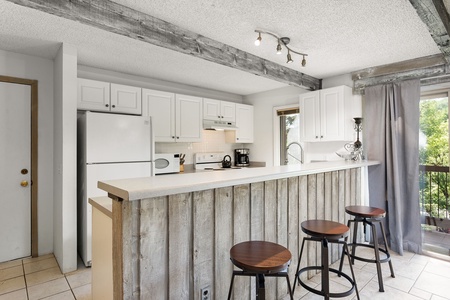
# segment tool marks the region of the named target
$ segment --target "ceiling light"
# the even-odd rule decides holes
[[[276,52],[277,54],[281,54],[282,50],[282,46],[286,47],[286,49],[288,49],[287,59],[287,63],[292,63],[293,61],[292,57],[291,52],[302,56],[302,60],[301,63],[302,67],[306,67],[306,58],[304,57],[308,56],[308,54],[302,53],[294,50],[287,45],[291,42],[289,37],[281,37],[276,34],[266,31],[260,30],[256,30],[254,31],[258,33],[258,37],[255,42],[255,45],[258,46],[260,45],[262,39],[261,36],[262,33],[270,35],[278,40],[278,44],[276,48]]]
[[[287,63],[292,63],[293,62],[290,52],[289,48],[288,50],[287,59]]]
[[[257,39],[255,41],[255,45],[258,46],[261,44],[261,39],[262,41],[261,34],[260,32],[259,35]]]
[[[277,54],[281,54],[282,50],[281,43],[280,45],[280,40],[278,40],[277,50]]]
[[[306,60],[304,55],[303,54],[303,58],[301,63],[302,67],[305,67],[306,65]]]

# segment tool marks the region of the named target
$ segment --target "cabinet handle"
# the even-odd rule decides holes
[[[181,138],[177,136],[177,139]]]
[[[317,139],[318,137],[319,136],[314,137]]]
[[[109,107],[109,104],[105,104],[106,107]]]
[[[320,137],[323,138],[323,136]]]
[[[112,108],[115,108],[115,105],[112,105]]]

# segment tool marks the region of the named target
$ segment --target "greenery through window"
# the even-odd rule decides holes
[[[443,218],[449,218],[449,196],[450,192],[449,171],[449,135],[448,112],[448,100],[447,93],[444,94],[428,96],[423,98],[420,103],[420,123],[419,146],[420,182],[420,198],[422,211],[424,215],[432,217]]]

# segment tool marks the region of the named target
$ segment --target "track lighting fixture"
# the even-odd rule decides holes
[[[255,42],[255,45],[258,46],[261,44],[262,37],[261,36],[262,33],[270,35],[278,40],[278,44],[276,48],[277,54],[281,54],[282,52],[282,46],[283,46],[288,50],[287,57],[287,62],[285,63],[292,63],[293,61],[291,54],[291,52],[302,56],[301,64],[302,68],[306,66],[306,59],[305,57],[309,54],[301,53],[291,49],[288,45],[290,42],[290,38],[286,37],[280,37],[277,35],[273,33],[266,31],[260,30],[256,30],[254,31],[258,33],[258,36]]]

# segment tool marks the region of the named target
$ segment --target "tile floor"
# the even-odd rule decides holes
[[[390,278],[388,263],[382,264],[385,293],[379,292],[375,265],[356,261],[354,268],[361,298],[373,300],[382,299],[397,300],[395,299],[418,300],[422,299],[435,300],[450,299],[450,262],[426,256],[406,252],[402,257],[392,252],[392,260],[396,278]],[[50,254],[36,258],[28,258],[0,264],[0,300],[43,299],[63,300],[68,299],[91,299],[91,270],[80,263],[77,271],[66,274],[61,273],[54,256]],[[349,285],[341,278],[331,275],[331,288],[333,292],[344,291]],[[322,299],[322,297],[309,293],[303,288],[298,286],[294,296],[296,300]],[[317,287],[320,283],[320,274],[306,282],[310,287]],[[371,256],[369,249],[362,249],[366,258]],[[345,298],[339,299],[356,299],[355,293]],[[344,267],[344,271],[349,272],[348,263]],[[334,263],[333,267],[338,268],[338,264]]]
[[[85,268],[83,264],[79,262],[77,271],[65,274],[61,273],[53,253],[36,258],[29,258],[16,260],[0,264],[0,300],[32,300],[37,299],[60,300],[71,300],[75,299],[80,300],[86,300],[91,299],[91,268]]]

